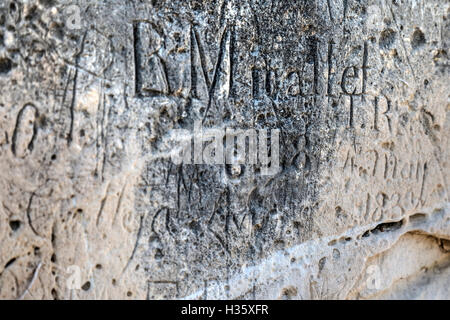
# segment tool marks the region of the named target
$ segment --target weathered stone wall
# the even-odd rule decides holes
[[[0,10],[0,299],[171,299],[182,298],[209,299],[355,299],[378,298],[450,298],[450,242],[449,161],[450,157],[449,2],[440,0],[175,0],[171,1],[2,0]],[[279,171],[265,175],[262,162],[237,164],[176,164],[172,155],[178,150],[173,131],[183,129],[187,137],[196,137],[198,124],[210,129],[279,130],[279,151],[271,147],[271,156],[279,154]]]

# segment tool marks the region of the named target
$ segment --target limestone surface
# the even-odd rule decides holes
[[[441,0],[169,0],[1,0],[0,13],[0,299],[450,299],[450,59],[450,1]],[[243,141],[244,158],[233,162],[240,153],[231,147]],[[182,161],[174,155],[181,151],[186,152]]]

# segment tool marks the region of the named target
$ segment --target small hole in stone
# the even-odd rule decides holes
[[[20,228],[21,224],[21,221],[15,220],[11,221],[10,220],[9,226],[10,224],[10,228],[14,231],[16,231]]]
[[[379,40],[379,46],[383,49],[390,49],[393,45],[395,41],[396,35],[395,31],[389,28],[390,29],[386,29],[381,32]]]
[[[81,290],[88,291],[90,289],[91,285],[91,284],[88,280],[81,288],[83,289]]]
[[[423,32],[418,28],[416,28],[411,38],[411,45],[413,49],[416,49],[424,45],[426,42],[425,36]]]
[[[130,291],[128,291],[127,294],[128,297],[131,297],[132,296],[132,292]]]
[[[298,291],[296,287],[290,286],[286,288],[284,288],[282,289],[281,296],[280,298],[284,300],[291,300],[298,295]]]
[[[421,222],[427,219],[427,215],[426,214],[418,213],[416,214],[415,214],[409,217],[409,221],[412,222]]]
[[[161,260],[164,256],[163,251],[162,253],[161,249],[157,249],[155,255],[155,259],[157,260]]]
[[[10,59],[6,58],[0,58],[0,74],[5,74],[12,70],[12,61]]]

